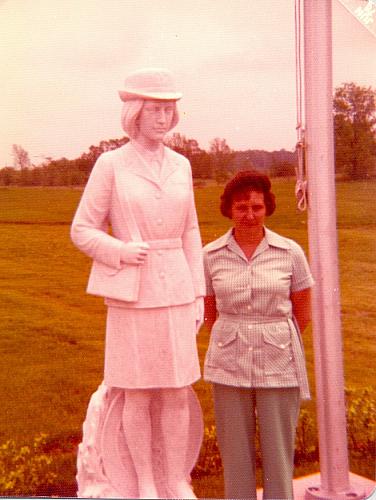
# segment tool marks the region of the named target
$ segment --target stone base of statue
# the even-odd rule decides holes
[[[91,397],[83,427],[83,438],[78,448],[77,467],[77,473],[76,478],[78,486],[77,496],[87,498],[139,498],[136,472],[128,449],[122,424],[122,414],[123,406],[126,402],[123,389],[107,387],[103,382]],[[157,396],[153,400],[151,411],[152,419],[152,446],[154,475],[159,498],[173,498],[173,493],[168,490],[166,483],[166,463],[164,455],[163,439],[160,422],[160,405]],[[187,481],[190,482],[190,474],[198,458],[203,436],[203,423],[201,407],[193,389],[189,388],[190,423],[189,438],[186,449],[182,449],[181,453],[185,454],[185,469]]]

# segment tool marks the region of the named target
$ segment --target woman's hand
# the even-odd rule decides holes
[[[142,242],[131,241],[126,243],[125,242],[121,249],[120,254],[120,258],[121,262],[123,262],[127,264],[138,265],[144,264],[150,247],[148,243]]]
[[[204,298],[202,297],[197,297],[195,301],[196,313],[196,333],[198,334],[201,327],[204,321]]]

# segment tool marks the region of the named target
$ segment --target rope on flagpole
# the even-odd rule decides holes
[[[297,124],[296,128],[297,132],[297,139],[296,150],[298,159],[297,166],[295,169],[296,175],[295,195],[297,200],[297,209],[304,212],[307,208],[307,184],[305,162],[305,143],[303,117],[303,95],[302,72],[301,49],[302,32],[301,21],[301,4],[300,0],[295,0],[295,54],[296,76],[296,115]]]

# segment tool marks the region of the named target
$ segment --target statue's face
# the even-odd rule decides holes
[[[146,100],[144,104],[137,121],[140,138],[154,142],[162,142],[165,135],[171,128],[173,118],[175,109],[175,101],[170,101]]]

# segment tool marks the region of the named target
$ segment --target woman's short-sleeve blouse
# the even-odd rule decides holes
[[[309,391],[303,347],[292,311],[291,292],[302,290],[313,286],[313,280],[306,257],[301,247],[292,240],[281,236],[265,228],[265,236],[250,259],[246,257],[234,238],[232,230],[204,247],[204,264],[206,279],[207,295],[215,295],[219,315],[212,329],[209,348],[205,359],[204,378],[211,382],[242,387],[260,387],[267,388],[300,387],[301,399],[309,399]]]
[[[204,247],[204,264],[206,284],[206,295],[215,295],[218,313],[243,314],[251,315],[257,318],[270,318],[282,316],[292,316],[292,307],[290,296],[291,292],[298,291],[309,288],[313,285],[313,280],[307,260],[301,247],[294,241],[265,228],[265,236],[250,259],[247,259],[235,239],[231,229],[224,235]]]

